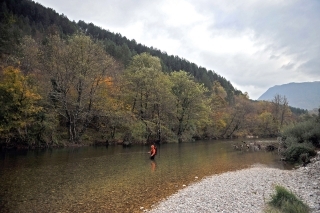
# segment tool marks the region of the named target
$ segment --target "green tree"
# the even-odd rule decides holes
[[[178,137],[179,142],[190,140],[192,136],[194,136],[198,129],[207,117],[208,110],[207,106],[207,100],[205,96],[205,92],[207,91],[203,85],[195,82],[193,78],[190,75],[183,71],[171,73],[170,77],[173,84],[172,88],[172,92],[175,97],[174,105],[175,103],[175,124],[174,128],[176,133]]]
[[[204,136],[207,138],[218,138],[222,135],[222,131],[226,128],[226,123],[224,119],[226,116],[226,112],[228,105],[227,101],[226,100],[227,94],[225,90],[218,81],[215,81],[210,95],[209,98],[209,102],[210,112],[208,115],[210,119],[210,123],[206,126],[205,125]]]
[[[0,22],[0,59],[3,59],[4,64],[12,64],[17,62],[15,57],[18,46],[20,44],[21,36],[21,30],[16,26],[17,19],[15,16],[5,11],[1,16],[5,18]]]
[[[241,96],[236,96],[234,97],[235,101],[235,105],[233,106],[229,106],[226,114],[225,119],[226,126],[221,136],[221,137],[226,138],[231,138],[235,136],[242,137],[243,137],[249,134],[248,130],[250,126],[249,125],[251,116],[250,115],[253,110],[253,108],[252,104],[245,95],[239,95]]]
[[[109,142],[121,141],[132,126],[134,126],[136,121],[130,110],[132,108],[127,104],[126,104],[122,96],[126,94],[122,92],[122,82],[118,78],[114,77],[106,77],[100,89],[97,93],[97,101],[95,105],[95,118],[91,125],[101,134],[101,138]]]
[[[163,73],[161,66],[160,59],[147,53],[143,53],[139,55],[135,55],[125,72],[124,78],[126,83],[125,88],[126,88],[127,100],[131,107],[131,111],[136,115],[137,119],[145,124],[145,137],[146,141],[155,140],[160,137],[162,126],[162,130],[168,129],[165,125],[169,115],[172,111],[172,103],[173,97],[170,90],[171,86],[168,76]]]
[[[131,58],[131,52],[126,43],[122,44],[122,45],[117,47],[117,52],[116,54],[118,59],[126,66],[127,66]]]
[[[258,116],[258,120],[259,134],[265,136],[274,136],[277,131],[277,129],[274,122],[273,117],[271,113],[272,112],[263,112]]]

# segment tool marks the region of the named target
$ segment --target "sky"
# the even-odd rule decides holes
[[[87,24],[91,22],[97,26],[115,33],[119,33],[129,39],[135,39],[137,43],[156,48],[170,55],[176,55],[198,65],[215,72],[229,81],[237,89],[248,93],[250,99],[257,100],[268,88],[278,85],[286,84],[292,82],[307,82],[320,81],[320,0],[245,0],[239,1],[221,0],[92,0],[88,1],[66,0],[36,0],[39,4],[54,9],[57,13],[66,15],[71,21],[84,20]]]

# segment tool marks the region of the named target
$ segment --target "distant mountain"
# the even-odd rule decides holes
[[[320,107],[320,81],[316,81],[314,82],[292,83],[280,85],[277,85],[268,89],[267,91],[258,98],[258,100],[265,100],[269,101],[273,100],[275,95],[278,94],[282,96],[286,96],[290,106],[303,109],[311,110]]]

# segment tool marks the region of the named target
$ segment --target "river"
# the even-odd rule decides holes
[[[87,147],[22,151],[7,151],[0,154],[0,206],[1,212],[140,212],[182,188],[207,176],[224,172],[247,168],[255,164],[263,164],[269,167],[274,167],[282,169],[289,169],[293,168],[280,160],[276,152],[256,151],[250,149],[241,151],[233,149],[233,144],[241,144],[240,140],[217,140],[213,141],[199,141],[191,143],[169,144],[161,144],[158,148],[158,154],[153,162],[148,157],[149,146],[136,145],[126,148],[118,145],[112,146]],[[271,140],[259,140],[258,143],[267,143]]]

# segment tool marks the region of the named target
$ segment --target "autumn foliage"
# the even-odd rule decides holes
[[[30,76],[24,76],[20,71],[20,70],[13,67],[8,67],[3,70],[1,78],[0,85],[0,134],[2,142],[9,145],[13,143],[24,143],[34,139],[32,135],[35,132],[30,132],[34,127],[37,123],[38,119],[37,116],[42,112],[42,108],[38,103],[41,97],[37,92],[35,86],[32,82]]]
[[[53,146],[70,144],[115,143],[121,142],[140,143],[146,143],[158,141],[165,142],[182,142],[196,139],[245,137],[249,136],[270,137],[279,135],[282,128],[297,121],[300,118],[292,113],[285,97],[278,96],[271,102],[257,102],[250,100],[247,94],[229,94],[219,81],[215,81],[209,89],[184,70],[177,70],[169,73],[163,72],[161,59],[148,53],[135,54],[126,66],[108,54],[103,43],[95,41],[88,36],[78,33],[63,39],[57,34],[48,35],[44,40],[37,41],[30,37],[22,39],[19,54],[13,54],[14,61],[13,66],[4,66],[0,83],[1,108],[0,113],[0,140],[2,145],[7,147],[19,145],[32,146]]]

